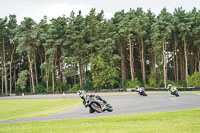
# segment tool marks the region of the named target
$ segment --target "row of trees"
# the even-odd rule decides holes
[[[53,91],[75,90],[80,88],[89,89],[99,89],[125,87],[134,87],[137,83],[146,87],[166,87],[167,83],[171,83],[183,86],[188,86],[189,75],[191,75],[196,71],[200,72],[200,11],[195,8],[191,11],[187,12],[181,8],[175,9],[173,15],[164,8],[158,16],[157,16],[149,10],[145,13],[141,8],[135,9],[130,9],[127,13],[123,10],[118,12],[110,19],[105,19],[103,10],[98,13],[93,9],[84,17],[80,10],[77,15],[72,11],[69,17],[62,16],[48,21],[46,15],[38,24],[31,18],[25,17],[23,21],[18,26],[16,15],[10,15],[4,18],[0,18],[0,51],[1,93],[10,93],[21,91],[37,92],[48,91]]]

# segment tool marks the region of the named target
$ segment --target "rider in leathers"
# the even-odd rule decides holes
[[[87,95],[85,91],[84,90],[82,91],[79,90],[78,93],[81,98],[82,98],[84,106],[87,107],[87,105],[86,101],[87,97],[94,97],[101,101],[103,101],[104,104],[107,104],[107,102],[99,96],[97,95]]]
[[[137,91],[139,95],[143,95],[143,94],[145,90],[137,85],[136,88],[136,93]]]

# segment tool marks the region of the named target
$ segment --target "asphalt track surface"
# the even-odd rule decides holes
[[[99,94],[100,96],[113,106],[114,111],[112,112],[94,113],[90,114],[89,112],[89,108],[85,108],[84,106],[79,106],[69,110],[63,111],[59,113],[51,115],[29,118],[18,119],[10,120],[0,121],[0,123],[7,123],[26,122],[37,121],[58,120],[74,119],[85,118],[93,118],[98,117],[115,116],[120,115],[135,114],[142,113],[159,112],[163,112],[179,110],[186,110],[191,109],[200,108],[200,95],[198,94],[192,94],[180,93],[180,97],[176,97],[166,93],[162,94],[149,94],[148,97],[138,96],[137,94],[119,95],[103,95]],[[78,96],[74,94],[69,94],[64,97],[61,95],[53,95],[27,96],[23,98],[31,99],[52,98],[78,98]],[[5,99],[10,99],[10,97],[3,97],[5,98],[0,98],[0,100]],[[12,97],[12,99],[19,99],[22,97]]]

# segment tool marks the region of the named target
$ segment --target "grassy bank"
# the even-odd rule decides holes
[[[87,93],[90,94],[96,94],[101,96],[112,95],[129,95],[136,94],[137,96],[137,92],[100,92],[96,93]],[[147,89],[146,93],[149,94],[167,94],[165,93],[171,94],[167,91],[148,91]],[[200,94],[200,91],[179,91],[179,93],[187,93],[196,94]]]
[[[199,133],[200,129],[200,109],[194,109],[196,110],[178,111],[171,112],[155,113],[140,114],[132,115],[118,116],[112,117],[96,118],[84,119],[62,120],[53,121],[33,122],[22,123],[6,124],[0,124],[0,132],[8,133],[12,132],[19,133],[36,132],[49,133],[78,133],[78,132],[85,133],[134,133],[132,132],[141,133]]]
[[[4,120],[20,118],[32,117],[39,116],[47,115],[60,112],[61,111],[69,109],[82,104],[80,99],[19,99],[17,100],[0,100],[0,120]]]

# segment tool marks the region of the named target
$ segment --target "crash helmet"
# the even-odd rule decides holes
[[[170,84],[168,84],[168,88],[171,88],[173,86]]]
[[[136,85],[136,89],[140,88],[138,87],[140,86]]]
[[[83,90],[78,90],[78,92],[77,92],[80,97],[82,98],[86,97],[86,92]]]

